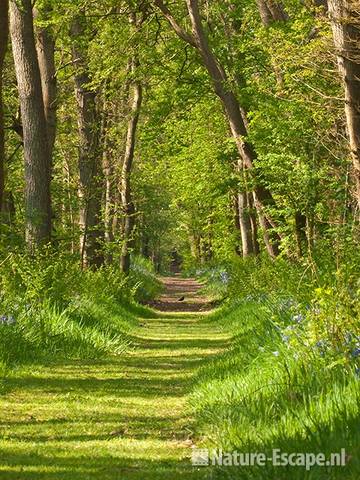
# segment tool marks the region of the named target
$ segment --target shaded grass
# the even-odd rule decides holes
[[[157,317],[144,319],[130,332],[132,348],[119,356],[93,360],[58,359],[47,365],[39,365],[17,370],[9,380],[7,393],[0,398],[0,478],[12,480],[51,479],[75,480],[102,479],[161,479],[178,478],[201,479],[214,478],[212,470],[192,468],[189,460],[193,438],[194,425],[186,405],[187,397],[193,386],[194,373],[198,368],[224,348],[228,339],[221,331],[198,321],[199,316],[189,314],[185,316]]]

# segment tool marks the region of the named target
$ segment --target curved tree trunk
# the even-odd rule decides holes
[[[247,134],[247,129],[236,94],[228,87],[228,79],[224,70],[219,61],[211,50],[204,32],[198,4],[198,0],[186,0],[189,15],[192,27],[192,35],[185,31],[176,21],[168,9],[161,0],[155,0],[155,2],[177,34],[181,38],[192,46],[197,49],[202,59],[213,85],[214,91],[221,101],[228,120],[230,129],[239,153],[239,162],[238,167],[240,171],[247,169],[252,172],[257,157],[252,145],[246,140]],[[254,204],[258,214],[260,223],[267,234],[267,230],[272,229],[274,222],[269,216],[265,209],[267,205],[274,205],[274,201],[270,192],[264,187],[255,184],[254,193]],[[276,232],[272,231],[268,236],[269,241],[266,244],[268,252],[271,256],[277,256],[279,249],[279,242],[280,238]],[[246,222],[245,228],[248,229],[250,223]]]
[[[247,130],[236,95],[227,86],[228,80],[225,71],[210,49],[203,29],[198,6],[198,0],[187,0],[187,4],[194,37],[204,63],[213,82],[215,92],[222,102],[229,121],[231,131],[237,146],[239,154],[240,170],[247,169],[252,170],[256,159],[256,154],[251,144],[246,141],[247,134]],[[267,215],[264,209],[267,205],[273,205],[274,203],[271,193],[264,187],[259,186],[255,186],[253,195],[254,197],[254,203],[259,216],[260,223],[264,230],[264,235],[267,236],[266,246],[270,255],[274,257],[279,253],[278,246],[279,238],[275,232],[268,233],[272,226],[272,220],[267,218]],[[251,225],[250,222],[246,222],[246,230]],[[250,238],[251,232],[246,231],[246,235]],[[252,246],[250,254],[254,251]]]
[[[131,172],[133,163],[136,137],[136,133],[142,101],[142,87],[139,81],[135,80],[132,86],[132,102],[128,126],[124,158],[122,170],[121,185],[121,201],[124,217],[123,240],[123,244],[120,263],[121,269],[126,275],[129,273],[130,265],[130,255],[132,244],[132,236],[135,223],[135,210],[132,198],[131,185]],[[132,65],[132,71],[134,74],[138,64],[137,60],[133,58]]]
[[[4,63],[8,42],[8,0],[0,0],[0,213],[3,209],[5,180],[5,136],[4,123],[3,100],[3,73]]]
[[[47,136],[47,131],[42,93],[40,74],[35,45],[32,8],[31,0],[10,0],[10,28],[14,60],[20,100],[23,132],[25,167],[26,237],[27,243],[30,250],[42,243],[50,240],[51,228],[50,170],[50,160]]]
[[[328,7],[332,25],[334,42],[338,60],[339,71],[343,81],[345,96],[345,111],[347,127],[352,163],[352,175],[354,183],[354,198],[356,202],[358,211],[360,208],[360,11],[358,3],[354,0],[328,0]]]

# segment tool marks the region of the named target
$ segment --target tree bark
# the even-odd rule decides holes
[[[3,102],[3,73],[4,63],[8,42],[8,0],[0,0],[0,213],[3,210],[5,181],[5,136]]]
[[[115,201],[113,191],[114,175],[114,171],[112,163],[112,159],[109,151],[105,150],[103,158],[103,169],[105,180],[105,202],[104,215],[105,237],[105,241],[109,244],[114,241],[113,226],[114,209],[114,205]]]
[[[24,0],[18,1],[10,0],[10,29],[15,67],[19,93],[23,130],[25,169],[25,193],[26,241],[30,250],[39,245],[50,240],[51,230],[50,166],[50,160],[40,74],[35,45],[32,9],[31,0]]]
[[[110,115],[108,103],[105,99],[106,93],[106,85],[104,88],[104,98],[102,102],[102,114],[101,131],[100,138],[101,136],[102,163],[102,167],[104,186],[103,196],[104,210],[104,239],[107,244],[111,244],[114,240],[113,228],[112,227],[113,223],[115,202],[114,195],[114,165],[112,148],[108,130],[110,122]],[[106,262],[110,264],[112,261],[112,255],[108,252]]]
[[[331,20],[333,33],[333,37],[337,55],[339,71],[343,82],[345,94],[345,112],[350,149],[352,161],[352,176],[354,183],[354,198],[356,202],[358,211],[360,210],[360,10],[358,4],[355,0],[328,0],[329,13]]]
[[[81,265],[91,267],[100,267],[104,261],[102,252],[103,232],[101,217],[101,154],[99,146],[100,136],[100,117],[97,110],[96,100],[97,94],[89,85],[91,80],[87,67],[87,53],[83,47],[84,27],[81,20],[77,18],[73,21],[71,29],[73,62],[75,66],[75,94],[77,103],[78,117],[79,147],[79,154],[78,161],[80,182],[79,187],[80,208],[79,215]]]
[[[235,193],[234,192],[232,202],[233,200],[234,218],[234,223],[236,232],[236,236],[235,253],[240,256],[242,256],[242,250],[240,246],[241,242],[241,231],[240,226],[239,205],[239,197],[237,193]]]
[[[49,151],[50,158],[52,158],[56,134],[56,114],[57,108],[56,104],[57,92],[56,71],[55,64],[55,42],[49,27],[38,27],[35,29],[36,37],[36,45],[41,81],[45,116],[47,125],[47,132]],[[39,13],[35,10],[35,18]]]
[[[121,183],[121,201],[124,217],[123,240],[123,245],[121,254],[120,265],[122,271],[128,276],[130,266],[130,254],[132,246],[132,236],[135,223],[135,207],[132,199],[131,182],[131,174],[134,157],[136,138],[136,134],[142,100],[142,86],[138,79],[134,79],[132,86],[132,102],[131,106],[127,132],[126,145],[122,170]],[[134,75],[138,66],[138,60],[134,57],[132,61],[132,66],[131,70]]]
[[[224,69],[210,48],[202,26],[202,22],[198,5],[198,0],[186,0],[189,15],[192,27],[192,34],[187,33],[175,20],[168,9],[161,0],[155,0],[155,4],[157,5],[169,22],[179,37],[197,49],[203,61],[205,67],[212,81],[214,91],[221,101],[227,117],[232,135],[236,144],[239,155],[239,162],[238,167],[239,171],[247,169],[253,173],[254,162],[256,161],[256,154],[251,144],[246,141],[247,131],[239,103],[235,94],[230,88],[227,76]],[[265,211],[266,205],[275,205],[271,193],[264,187],[257,185],[254,189],[254,204],[259,216],[259,220],[265,230],[272,229],[273,222]],[[268,252],[271,256],[276,256],[278,253],[279,236],[273,231],[272,234],[268,236],[269,240],[266,244]]]
[[[262,22],[265,26],[269,26],[272,22],[277,21],[284,21],[288,19],[288,15],[286,13],[282,4],[274,0],[256,0]]]
[[[248,196],[246,192],[239,192],[238,197],[239,223],[242,243],[242,256],[246,257],[254,253],[254,247],[253,238],[249,208],[248,200]]]
[[[250,220],[252,236],[253,248],[253,253],[257,256],[260,252],[260,247],[258,239],[258,225],[256,211],[254,207],[253,198],[253,194],[249,193],[247,194],[248,200],[248,209]]]

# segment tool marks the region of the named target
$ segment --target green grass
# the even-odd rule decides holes
[[[314,467],[309,473],[301,468],[272,467],[269,463],[266,468],[245,468],[233,471],[227,468],[219,474],[221,478],[267,479],[357,479],[360,475],[360,420],[359,416],[360,398],[359,378],[342,365],[332,365],[328,358],[321,357],[317,352],[305,355],[306,348],[298,352],[282,343],[265,303],[244,302],[236,307],[221,310],[205,320],[216,325],[221,325],[235,335],[230,348],[200,370],[190,401],[196,419],[197,435],[202,438],[202,445],[214,448],[222,448],[226,451],[253,452],[265,452],[269,455],[274,447],[286,452],[338,452],[343,446],[349,456],[349,463],[345,468],[337,467],[332,468]]]
[[[191,468],[189,460],[194,430],[186,399],[192,388],[195,370],[225,347],[229,337],[212,325],[200,322],[198,316],[189,314],[164,314],[141,320],[141,325],[132,331],[130,337],[133,346],[127,353],[98,360],[82,360],[54,361],[48,364],[19,369],[6,382],[6,393],[0,397],[1,420],[0,461],[0,478],[5,480],[56,479],[68,480],[115,479],[158,479],[181,478],[197,479],[208,478],[209,471]]]
[[[360,384],[351,364],[338,363],[305,346],[297,352],[299,343],[283,343],[278,325],[289,320],[288,315],[274,319],[274,304],[266,300],[242,301],[236,305],[224,307],[210,314],[154,312],[135,303],[123,304],[105,296],[96,299],[84,296],[77,307],[61,312],[45,309],[47,334],[55,334],[49,344],[40,339],[38,346],[47,347],[42,354],[12,371],[1,386],[0,407],[0,480],[40,480],[189,479],[286,479],[350,480],[359,478],[360,428],[359,416]],[[308,473],[302,468],[271,467],[269,462],[265,468],[193,468],[189,460],[193,445],[242,452],[270,452],[274,447],[286,452],[337,452],[344,447],[350,457],[346,468],[314,468]],[[83,341],[77,352],[74,343],[77,330]],[[26,331],[33,343],[36,337],[28,324]],[[116,338],[122,339],[121,348],[117,350]]]

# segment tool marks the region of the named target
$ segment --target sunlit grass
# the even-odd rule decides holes
[[[228,451],[236,450],[240,452],[265,452],[270,455],[273,448],[278,448],[285,452],[323,452],[327,455],[345,448],[348,455],[348,465],[344,468],[313,468],[310,473],[300,468],[273,468],[269,465],[265,468],[250,468],[231,472],[231,478],[322,479],[359,478],[360,466],[360,419],[359,415],[360,397],[359,378],[337,365],[333,366],[317,353],[305,355],[306,347],[297,353],[280,342],[278,332],[269,328],[269,313],[263,304],[245,302],[236,307],[217,312],[209,321],[213,324],[220,323],[235,335],[231,348],[217,357],[199,372],[197,384],[190,399],[196,419],[197,435],[203,438],[201,444],[214,448],[222,448]]]
[[[189,459],[193,442],[193,423],[187,404],[187,397],[192,388],[195,372],[204,361],[224,348],[229,337],[217,329],[198,321],[199,316],[188,314],[155,317],[151,319],[141,319],[141,326],[130,332],[132,347],[120,356],[96,360],[70,360],[18,369],[7,382],[7,393],[0,397],[1,419],[1,434],[0,446],[1,456],[0,479],[67,479],[72,480],[105,479],[152,479],[186,478],[195,479],[208,478],[208,472],[192,468]]]

